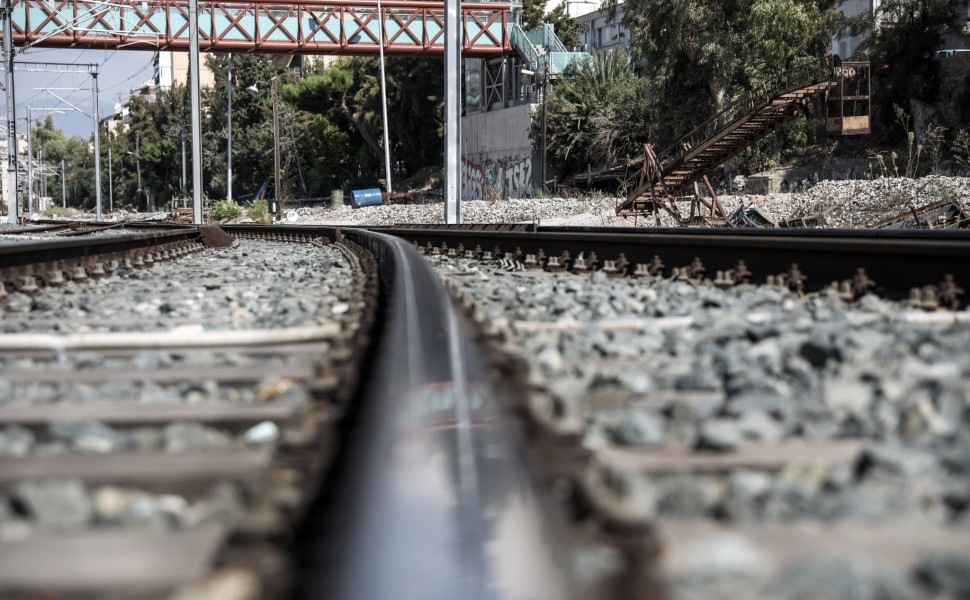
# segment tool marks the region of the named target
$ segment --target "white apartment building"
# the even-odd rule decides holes
[[[623,49],[631,44],[631,32],[622,23],[624,15],[623,4],[617,7],[615,17],[611,19],[607,9],[598,9],[592,12],[581,15],[576,19],[584,26],[585,32],[580,33],[581,50],[591,53],[596,53]]]
[[[2,193],[2,204],[4,211],[8,205],[7,198],[9,198],[9,184],[7,174],[7,138],[5,133],[0,139],[0,181],[2,181],[2,185],[0,185],[0,193]],[[18,155],[22,155],[23,158],[18,158],[18,168],[22,168],[24,172],[21,172],[18,176],[18,183],[26,187],[26,166],[27,144],[26,133],[18,131],[17,136],[16,151]]]
[[[189,54],[185,52],[156,52],[154,59],[154,85],[159,90],[168,90],[175,84],[186,85],[189,78]],[[210,87],[214,85],[215,81],[214,73],[207,67],[205,60],[200,60],[200,83],[202,87]]]
[[[941,50],[948,49],[963,49],[970,48],[970,1],[966,1],[959,9],[955,16],[958,23],[958,30],[949,32],[943,35],[944,41]],[[833,35],[830,50],[831,54],[837,54],[843,58],[851,56],[859,52],[865,38],[861,33],[850,30],[846,30]],[[839,4],[839,8],[846,17],[874,20],[882,3],[881,0],[842,0]]]

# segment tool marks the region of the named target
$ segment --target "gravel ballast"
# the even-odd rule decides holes
[[[862,523],[886,526],[901,525],[970,529],[970,315],[917,313],[870,295],[851,305],[829,293],[803,297],[768,287],[741,286],[724,290],[684,281],[607,278],[601,271],[590,275],[503,270],[496,264],[437,256],[429,258],[446,280],[507,334],[506,349],[528,362],[533,409],[563,431],[577,433],[587,449],[614,446],[646,450],[663,447],[686,447],[710,454],[728,453],[752,445],[859,441],[863,448],[850,462],[820,460],[795,463],[777,472],[743,469],[708,473],[628,474],[636,513],[655,519],[699,519],[722,523]],[[745,591],[729,572],[718,574],[716,562],[673,582],[673,597],[836,597],[898,597],[842,594],[848,585],[886,585],[883,575],[849,565],[811,564],[789,573],[753,566],[753,587]],[[706,579],[728,588],[724,596],[695,591]],[[904,597],[923,597],[927,590],[906,581]],[[968,565],[966,557],[952,556],[946,560]]]
[[[357,289],[353,263],[339,246],[316,242],[304,244],[239,240],[232,248],[210,249],[145,269],[118,268],[110,277],[45,288],[35,297],[13,292],[3,304],[2,336],[12,339],[55,340],[51,348],[21,352],[9,345],[0,355],[0,409],[9,409],[14,423],[0,427],[0,459],[11,465],[52,463],[70,456],[81,458],[95,480],[29,476],[0,489],[0,539],[46,529],[117,527],[181,529],[210,522],[236,529],[243,517],[265,519],[264,526],[282,522],[285,511],[302,497],[298,479],[258,494],[273,497],[254,510],[251,496],[230,476],[184,486],[194,491],[163,493],[137,482],[152,481],[152,472],[134,475],[132,484],[99,485],[99,459],[175,456],[228,455],[272,456],[284,443],[303,444],[319,424],[319,415],[311,420],[311,384],[329,345],[324,339],[298,351],[266,348],[191,349],[191,343],[222,332],[246,333],[254,343],[274,334],[340,330],[343,320],[356,318],[351,306]],[[123,345],[105,350],[59,348],[57,340],[103,339],[114,335]],[[193,421],[190,416],[167,420],[166,414],[192,415],[197,406],[210,415],[251,407],[259,417],[228,415],[213,421]],[[127,352],[125,348],[155,334],[172,334],[160,348]],[[96,419],[58,420],[62,406],[70,414],[110,414],[104,422]],[[199,375],[186,379],[178,374],[186,370]]]

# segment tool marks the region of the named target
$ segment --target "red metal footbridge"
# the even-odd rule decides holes
[[[386,54],[402,56],[443,56],[445,44],[445,9],[443,1],[385,0],[379,4],[374,0],[302,0],[286,2],[229,2],[214,0],[200,0],[198,20],[200,33],[199,46],[203,52],[340,55],[377,55],[382,43]],[[114,48],[119,49],[189,51],[189,5],[187,0],[13,0],[12,5],[13,44],[17,46],[91,49]],[[468,57],[494,57],[513,53],[509,38],[509,4],[494,2],[462,2],[461,6],[462,54]]]

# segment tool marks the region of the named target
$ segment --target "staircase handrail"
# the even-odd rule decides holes
[[[509,26],[509,39],[513,47],[518,50],[527,64],[535,68],[539,60],[539,56],[525,32],[518,23],[511,23]]]
[[[659,165],[666,165],[681,157],[700,142],[710,137],[745,113],[770,100],[774,96],[794,86],[818,82],[831,77],[833,72],[831,58],[827,56],[802,62],[772,79],[758,86],[722,110],[663,150],[658,156]]]
[[[568,52],[568,50],[556,34],[554,30],[554,25],[546,23],[544,27],[546,30],[546,38],[550,52]]]

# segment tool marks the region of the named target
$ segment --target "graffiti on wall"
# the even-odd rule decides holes
[[[527,197],[532,194],[532,159],[530,155],[508,156],[501,159],[486,159],[479,163],[462,157],[462,200],[480,200],[496,198]]]

